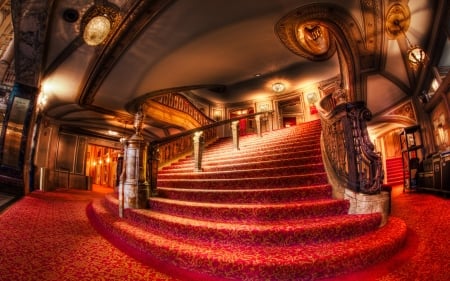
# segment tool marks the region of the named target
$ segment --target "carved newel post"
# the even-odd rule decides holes
[[[125,170],[124,193],[124,208],[147,208],[149,195],[149,184],[147,180],[147,145],[141,133],[143,122],[143,116],[142,109],[139,109],[135,116],[134,127],[136,133],[127,140],[127,146],[125,152]]]
[[[201,172],[202,170],[202,155],[204,148],[204,141],[203,132],[201,131],[195,133],[193,138],[194,144],[194,158],[195,163],[194,172]]]
[[[235,150],[240,150],[239,145],[239,121],[233,121],[231,124],[232,131],[233,145],[233,146]]]
[[[262,122],[261,115],[256,115],[255,118],[257,130],[257,135],[260,137],[262,137]]]

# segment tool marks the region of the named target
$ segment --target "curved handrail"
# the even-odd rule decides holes
[[[209,117],[203,112],[196,107],[191,101],[184,96],[178,93],[170,93],[161,95],[150,99],[154,101],[169,107],[185,113],[191,116],[198,121],[200,125],[204,125],[209,124],[215,121]]]

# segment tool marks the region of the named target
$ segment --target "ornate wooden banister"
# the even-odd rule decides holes
[[[184,96],[178,93],[170,93],[162,95],[151,99],[169,107],[185,113],[189,115],[194,119],[198,121],[201,126],[213,123],[215,121],[210,118],[203,112],[197,108],[193,103]]]
[[[323,140],[326,144],[324,153],[325,152],[335,172],[345,183],[346,188],[366,194],[376,194],[380,192],[384,176],[380,154],[374,151],[374,146],[371,141],[368,134],[366,124],[371,118],[371,113],[366,107],[364,102],[354,102],[350,103],[341,101],[336,102],[335,97],[328,95],[320,103],[321,107],[320,111],[323,131]]]

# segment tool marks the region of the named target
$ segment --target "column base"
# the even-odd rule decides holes
[[[380,212],[382,216],[380,227],[386,224],[389,215],[389,211],[390,193],[386,191],[383,191],[378,194],[370,195],[359,193],[346,189],[344,193],[344,199],[349,200],[350,204],[349,214],[367,214]]]

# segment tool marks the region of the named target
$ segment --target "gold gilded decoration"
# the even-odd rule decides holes
[[[321,55],[326,53],[330,48],[330,36],[328,30],[323,26],[322,26],[317,22],[308,22],[300,25],[297,29],[297,39],[301,46],[303,48],[311,54],[314,55]]]
[[[400,35],[404,34],[408,30],[410,23],[410,12],[408,7],[399,3],[396,3],[390,7],[386,15],[386,32],[389,39],[396,39]]]
[[[336,51],[336,41],[332,31],[330,30],[328,25],[329,21],[328,15],[329,11],[326,7],[318,6],[308,6],[308,8],[300,7],[288,14],[278,21],[275,27],[275,30],[282,43],[290,50],[294,53],[313,61],[323,61],[329,59]]]
[[[395,115],[405,117],[415,121],[417,121],[413,107],[412,103],[410,101],[406,103],[401,105],[390,112],[389,113],[390,116]]]

